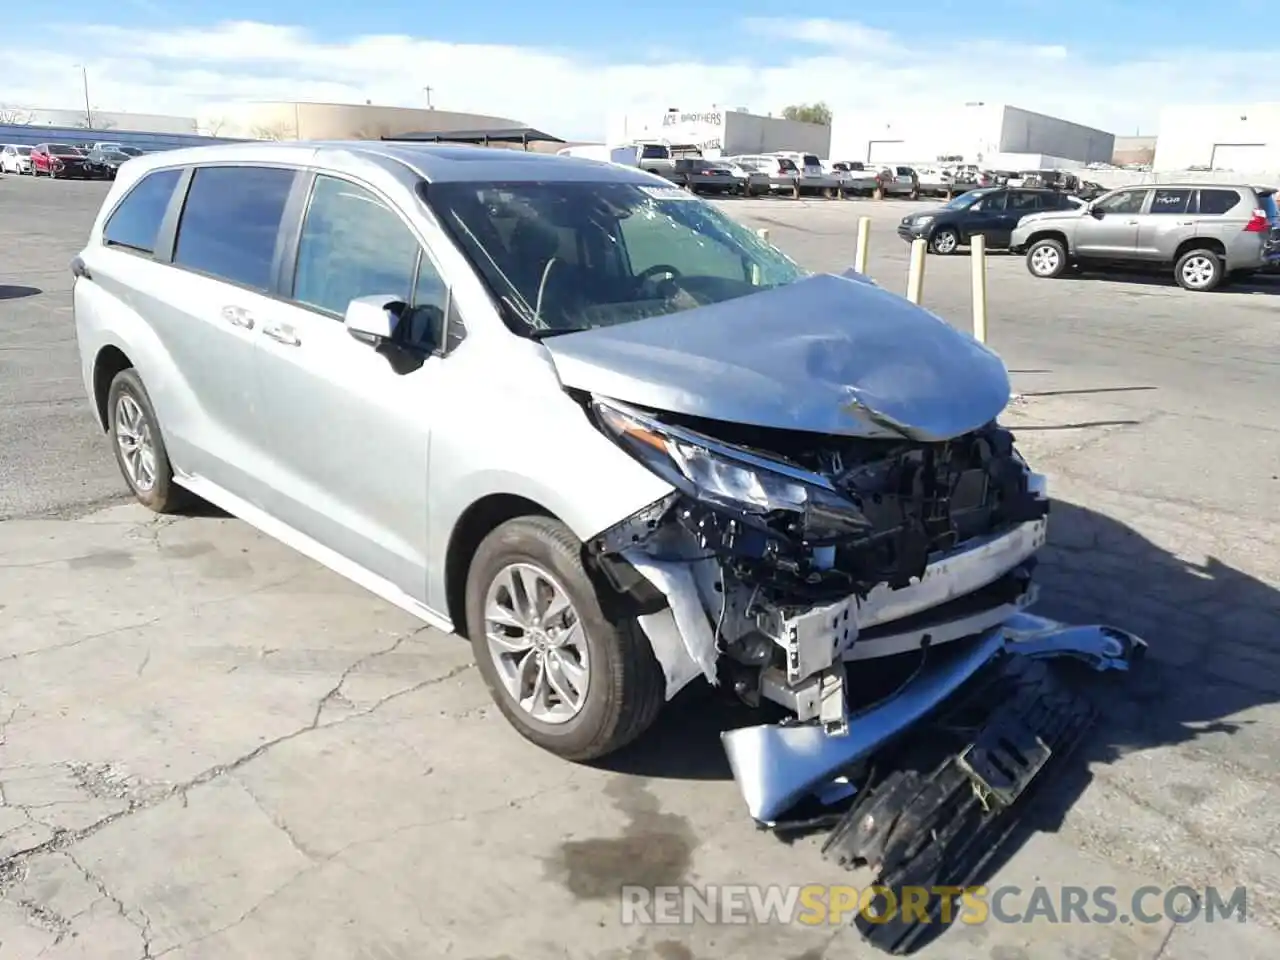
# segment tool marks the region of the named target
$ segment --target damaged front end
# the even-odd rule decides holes
[[[1111,627],[1067,627],[1024,612],[1035,599],[1034,556],[1045,541],[1049,504],[1043,479],[1017,454],[1011,433],[993,422],[946,440],[855,438],[706,421],[592,397],[585,402],[598,427],[675,488],[674,493],[593,539],[588,548],[598,562],[631,569],[665,596],[666,604],[639,617],[666,675],[668,699],[700,674],[752,705],[776,704],[789,712],[787,719],[722,734],[733,772],[753,819],[776,830],[818,825],[834,827],[823,854],[843,865],[870,864],[889,890],[968,883],[1009,828],[1002,815],[1028,787],[1051,756],[1069,752],[1093,720],[1092,702],[1041,661],[1066,657],[1105,670],[1124,670],[1144,652],[1144,641]],[[863,917],[858,922],[872,942],[898,953],[921,935],[921,923]],[[931,916],[943,908],[935,896],[927,907]],[[817,804],[816,816],[796,813]],[[878,673],[879,688],[863,681]]]
[[[847,663],[913,652],[975,635],[1002,622],[1034,600],[1034,553],[1044,543],[1048,509],[1043,482],[1016,453],[1011,433],[993,423],[947,441],[862,439],[717,423],[650,411],[596,398],[589,405],[599,427],[677,489],[671,496],[595,538],[590,547],[601,557],[620,556],[666,595],[678,644],[663,636],[659,622],[645,623],[668,678],[668,697],[699,674],[728,686],[750,705],[770,700],[790,710],[800,723],[819,719],[829,734],[848,731]]]

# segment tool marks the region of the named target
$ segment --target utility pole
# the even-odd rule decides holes
[[[82,65],[77,65],[82,72],[83,90],[86,125],[86,129],[93,129],[93,125],[90,101],[89,86],[86,67]]]
[[[423,88],[425,93],[427,102],[427,108],[430,110],[434,109],[431,100],[431,96],[433,89],[430,85]]]

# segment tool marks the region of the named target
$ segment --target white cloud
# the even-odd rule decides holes
[[[1258,65],[1272,59],[1265,51],[1146,51],[1143,59],[1102,63],[1065,46],[1025,44],[975,37],[929,42],[837,20],[782,21],[754,19],[741,24],[757,47],[767,38],[770,58],[749,62],[731,56],[683,55],[668,49],[638,51],[630,63],[594,55],[496,45],[458,44],[408,36],[368,35],[337,43],[321,42],[301,27],[234,21],[212,28],[131,28],[77,25],[47,44],[7,32],[0,40],[0,76],[5,76],[4,99],[10,105],[73,108],[82,102],[78,64],[87,66],[94,109],[193,115],[208,103],[236,99],[294,99],[424,106],[426,85],[437,107],[511,117],[571,138],[603,135],[606,113],[627,107],[728,105],[775,112],[790,102],[826,100],[838,115],[977,100],[1005,102],[1124,133],[1152,131],[1163,104],[1189,102],[1245,102],[1267,98],[1271,81]],[[725,47],[731,51],[742,37],[729,32]]]

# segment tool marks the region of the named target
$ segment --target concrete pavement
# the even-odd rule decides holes
[[[68,371],[69,333],[56,260],[27,275],[24,251],[0,271],[0,285],[37,285],[45,294],[0,301],[0,357],[5,358],[0,496],[12,519],[0,525],[0,959],[407,958],[641,960],[840,960],[873,956],[847,928],[718,925],[622,926],[615,892],[620,885],[867,882],[822,864],[813,841],[789,847],[751,828],[725,766],[716,732],[743,715],[691,690],[646,741],[604,769],[563,764],[523,743],[490,705],[464,642],[439,635],[229,517],[155,518],[136,506],[93,507],[121,487],[105,443],[93,435]],[[1120,902],[1141,885],[1248,886],[1249,922],[956,925],[921,956],[1002,960],[1272,958],[1280,945],[1280,775],[1280,547],[1274,407],[1280,336],[1254,302],[1276,303],[1264,292],[1197,298],[1160,287],[1035,281],[993,261],[993,341],[1010,359],[1024,397],[1008,414],[1028,457],[1048,472],[1056,502],[1044,577],[1044,613],[1112,622],[1147,635],[1155,661],[1041,811],[1041,829],[1012,853],[992,884],[1116,886]],[[737,214],[772,229],[773,239],[818,269],[851,260],[854,204],[801,205],[742,203]],[[930,260],[926,299],[949,319],[964,322],[965,261]],[[871,270],[886,284],[906,273],[885,203]],[[97,184],[22,183],[42,211],[56,204],[42,189],[82,191],[82,207]],[[1218,327],[1204,326],[1204,304],[1213,303]],[[48,240],[73,250],[78,237]]]

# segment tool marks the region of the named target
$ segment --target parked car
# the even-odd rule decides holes
[[[791,159],[774,155],[747,155],[724,158],[744,168],[762,174],[766,179],[769,192],[792,191],[798,183],[800,172],[795,162]]]
[[[930,253],[946,255],[954,253],[977,235],[982,235],[989,247],[1007,247],[1021,218],[1040,211],[1068,209],[1069,197],[1057,191],[1038,189],[983,188],[967,192],[940,206],[904,217],[898,227],[898,236],[909,242],[922,238],[928,241]]]
[[[696,158],[674,160],[674,171],[668,179],[696,193],[730,194],[739,192],[740,182],[727,164],[719,161]]]
[[[884,196],[906,196],[912,199],[917,199],[920,195],[920,185],[918,175],[913,167],[902,165],[881,166],[878,174],[879,188]]]
[[[719,163],[726,167],[737,181],[736,192],[744,196],[755,196],[769,192],[770,188],[770,183],[768,175],[761,171],[749,168],[731,160],[721,159]]]
[[[821,734],[860,722],[845,711],[844,663],[940,648],[969,638],[986,651],[997,627],[1034,598],[1029,564],[1044,539],[1049,500],[997,419],[1009,399],[1009,374],[996,354],[922,308],[854,273],[812,275],[712,205],[644,171],[569,158],[462,147],[378,143],[234,144],[178,149],[123,165],[72,268],[74,321],[85,389],[133,496],[156,512],[176,512],[194,495],[228,511],[436,627],[470,636],[480,671],[502,713],[526,738],[568,759],[600,758],[639,736],[678,691],[702,677],[751,702],[775,701]]]
[[[97,178],[106,179],[114,179],[121,164],[133,158],[124,152],[99,148],[95,148],[86,155],[83,166],[86,175]]]
[[[810,153],[779,151],[774,156],[792,161],[798,171],[798,186],[802,192],[815,193],[825,193],[841,188],[842,182],[840,177],[827,172],[818,156]]]
[[[638,150],[636,162],[639,167],[647,172],[673,179],[676,160],[701,158],[702,154],[700,149],[692,145],[676,145],[652,142],[636,143]]]
[[[1069,269],[1110,264],[1124,264],[1172,271],[1176,282],[1187,290],[1211,291],[1227,280],[1243,278],[1280,264],[1280,216],[1274,187],[1216,184],[1166,184],[1118,189],[1078,209],[1031,217],[1019,224],[1011,240],[1015,252],[1025,251],[1028,270],[1036,277],[1056,278]]]
[[[0,148],[0,173],[29,174],[32,170],[32,163],[30,157],[32,147],[24,145],[8,144]]]
[[[83,178],[88,176],[84,168],[85,154],[77,147],[64,143],[47,143],[34,146],[30,155],[33,176],[45,175],[51,178],[63,177],[70,178],[74,177]]]
[[[872,195],[878,183],[877,172],[859,161],[836,161],[831,164],[831,173],[839,179],[843,190],[847,193],[858,195]]]

